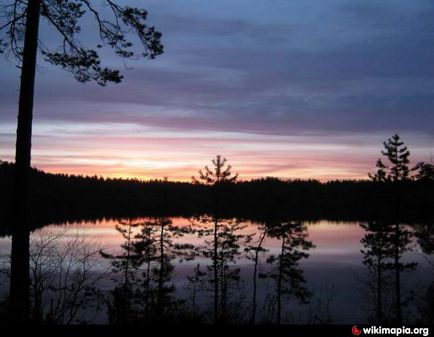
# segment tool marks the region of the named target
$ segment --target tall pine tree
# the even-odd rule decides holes
[[[98,50],[106,46],[112,49],[116,55],[124,59],[153,58],[163,52],[163,46],[160,41],[161,34],[146,23],[148,12],[144,9],[127,6],[118,1],[104,0],[101,5],[96,5],[94,1],[86,0],[63,0],[59,1],[43,0],[5,0],[0,6],[0,53],[14,56],[21,71],[16,144],[14,190],[14,210],[15,222],[13,232],[11,260],[10,304],[9,308],[11,319],[17,322],[27,322],[29,318],[29,230],[28,197],[31,156],[33,106],[37,53],[39,49],[47,62],[59,66],[72,73],[79,82],[95,81],[100,85],[105,85],[110,82],[119,83],[123,78],[118,70],[102,66]],[[82,32],[80,22],[87,18],[93,20],[96,24],[99,39],[94,48],[84,48],[78,38]],[[52,28],[61,41],[59,46],[51,48],[50,43],[39,36],[40,19]],[[136,36],[137,48],[130,36]]]

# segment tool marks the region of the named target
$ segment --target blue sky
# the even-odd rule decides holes
[[[39,57],[35,102],[33,164],[49,171],[117,176],[158,177],[186,180],[218,152],[226,156],[243,178],[271,175],[290,178],[303,177],[325,179],[366,177],[373,168],[383,140],[395,133],[400,133],[412,151],[413,161],[429,161],[433,153],[434,133],[434,3],[427,0],[402,1],[354,0],[300,0],[296,1],[266,0],[224,1],[157,0],[153,1],[124,1],[129,4],[138,4],[149,10],[149,22],[162,32],[166,52],[155,60],[125,63],[106,52],[105,63],[121,68],[125,76],[123,83],[102,88],[94,84],[77,84],[70,74],[46,64]],[[11,59],[0,61],[0,159],[13,160],[19,72]],[[95,41],[91,23],[84,21],[82,43],[91,46]],[[53,45],[56,40],[52,30],[42,21],[41,38]]]

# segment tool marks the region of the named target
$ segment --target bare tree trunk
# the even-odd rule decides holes
[[[218,322],[219,315],[218,311],[219,307],[218,300],[219,295],[218,276],[218,220],[219,219],[215,218],[214,223],[214,252],[213,256],[214,282],[214,323]]]
[[[163,277],[165,272],[166,265],[165,262],[164,241],[164,226],[165,226],[163,218],[160,218],[160,262],[159,260],[160,266],[158,282],[158,292],[157,313],[158,318],[161,314],[163,302],[163,291],[164,281]]]
[[[131,315],[130,311],[131,311],[130,299],[131,301],[130,294],[129,270],[130,265],[131,251],[131,224],[129,224],[128,230],[127,245],[127,249],[126,264],[124,274],[124,292],[125,310],[123,314],[124,315],[123,320],[123,324],[128,323],[129,323],[131,319]]]
[[[17,130],[14,185],[14,223],[12,240],[11,263],[11,275],[9,309],[11,321],[18,323],[28,323],[30,310],[29,287],[30,283],[29,270],[29,220],[28,209],[29,179],[31,163],[31,145],[33,104],[35,77],[40,9],[40,0],[31,0],[28,4],[21,75]]]
[[[280,325],[281,321],[281,300],[282,290],[283,266],[283,258],[285,243],[285,238],[282,238],[281,253],[280,252],[279,263],[279,272],[278,276],[277,293],[277,324]]]
[[[397,323],[401,324],[402,322],[401,293],[401,288],[400,251],[400,243],[401,237],[399,221],[401,212],[401,193],[400,182],[398,181],[394,183],[395,195],[395,248],[394,256],[395,272],[395,280],[396,314],[396,319]]]
[[[226,305],[228,282],[226,275],[226,261],[224,257],[224,252],[222,251],[221,271],[220,284],[220,291],[221,295],[220,304],[220,318],[219,316],[220,321],[224,324],[226,323]]]
[[[255,251],[254,263],[253,284],[253,292],[252,296],[253,300],[252,309],[252,314],[250,323],[255,325],[256,321],[257,301],[257,277],[259,258],[259,254],[262,247],[263,242],[266,235],[266,229],[263,230],[265,231],[261,234],[259,243]]]

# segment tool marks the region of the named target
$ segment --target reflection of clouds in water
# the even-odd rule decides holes
[[[312,241],[316,248],[309,250],[310,257],[299,261],[307,281],[307,287],[315,293],[312,301],[318,301],[328,296],[330,289],[334,286],[335,290],[330,305],[330,312],[336,323],[351,323],[355,321],[362,322],[366,317],[366,312],[356,303],[366,303],[358,278],[366,276],[366,268],[362,265],[361,240],[365,233],[358,223],[325,221],[306,222],[307,232],[307,240]],[[115,228],[119,221],[113,220],[101,220],[103,221],[73,223],[66,225],[51,225],[35,231],[31,235],[33,241],[41,238],[59,235],[59,245],[66,245],[79,236],[83,238],[83,242],[94,249],[103,249],[112,253],[120,253],[124,240]],[[408,253],[404,256],[404,261],[415,261],[420,264],[415,272],[402,274],[403,288],[409,290],[423,289],[430,282],[432,274],[425,272],[431,267],[415,243],[416,251]],[[172,281],[176,286],[176,294],[178,298],[188,298],[188,293],[185,287],[187,276],[191,276],[195,266],[200,263],[203,268],[210,264],[210,260],[202,256],[198,256],[195,260],[179,263],[177,259],[174,260],[175,270]],[[232,266],[241,268],[241,276],[243,287],[243,292],[246,296],[246,304],[249,305],[252,284],[253,262],[245,258],[241,247],[242,257],[236,260]],[[268,237],[264,240],[263,247],[269,250],[265,255],[261,255],[261,261],[259,267],[259,273],[270,271],[270,267],[265,261],[267,256],[279,254],[280,242],[275,238]],[[264,314],[262,305],[269,294],[273,292],[273,281],[259,279],[258,284],[257,300],[262,310],[258,310],[258,315]],[[296,316],[304,317],[310,310],[309,305],[299,306],[295,300],[285,301],[286,309]],[[182,237],[174,239],[174,243],[188,243],[196,245],[202,245],[211,238],[199,238],[193,234],[188,234]],[[199,293],[198,304],[204,308],[210,305],[211,294],[208,290]],[[0,238],[0,255],[7,256],[10,252],[10,238]],[[259,233],[258,223],[247,221],[246,226],[241,232],[245,234]],[[180,227],[187,227],[193,223],[188,219],[179,217],[172,219],[174,225]],[[109,280],[102,282],[103,287],[107,292],[114,283]],[[131,220],[134,223],[141,223],[150,218],[140,218]],[[0,275],[2,281],[3,294],[7,286],[4,277]],[[97,256],[101,263],[107,266],[109,262]],[[134,235],[140,231],[140,227],[134,227]],[[250,244],[255,244],[258,238],[257,234]],[[98,320],[104,323],[104,317],[100,316]]]

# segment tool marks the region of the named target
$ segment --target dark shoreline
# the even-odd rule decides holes
[[[215,201],[215,190],[211,187],[180,182],[127,180],[52,174],[33,169],[31,176],[31,192],[30,213],[35,228],[45,224],[108,218],[127,218],[143,216],[177,216],[190,217],[202,214],[215,214],[220,217],[249,219],[260,222],[286,219],[314,221],[322,219],[348,221],[360,221],[379,220],[387,222],[426,223],[434,223],[434,181],[413,181],[397,183],[377,183],[366,180],[358,181],[335,181],[323,183],[313,180],[283,180],[275,178],[266,178],[218,186],[219,202],[217,208]],[[2,227],[7,228],[11,218],[11,204],[13,164],[2,162],[0,166],[0,216]],[[395,204],[399,199],[399,207]]]

